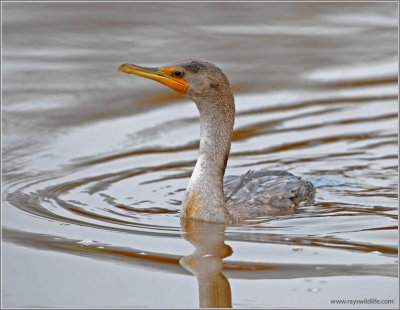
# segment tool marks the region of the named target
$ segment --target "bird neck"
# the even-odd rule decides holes
[[[183,203],[183,215],[209,221],[227,222],[230,217],[226,207],[223,189],[223,179],[230,149],[233,131],[234,117],[235,111],[233,97],[230,96],[222,102],[212,103],[196,102],[198,108],[200,113],[200,143],[199,156],[197,161],[187,189],[185,199]]]

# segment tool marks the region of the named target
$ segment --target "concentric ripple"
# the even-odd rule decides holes
[[[4,5],[2,41],[2,262],[2,305],[11,308],[101,308],[114,307],[192,308],[202,306],[293,308],[330,308],[332,299],[368,297],[398,301],[398,11],[392,3],[215,3],[27,3],[8,2]],[[286,170],[313,182],[317,190],[315,202],[292,213],[253,219],[241,225],[229,226],[181,220],[179,214],[182,199],[198,154],[199,120],[195,104],[159,85],[133,76],[117,76],[119,64],[130,61],[142,65],[155,65],[194,56],[217,63],[229,77],[234,91],[237,111],[231,151],[226,174],[240,175],[251,169]],[[205,303],[204,293],[210,283],[219,289],[220,304]]]
[[[387,234],[396,229],[396,173],[397,119],[396,96],[397,86],[391,83],[387,85],[347,87],[331,89],[331,85],[325,85],[326,89],[311,93],[291,92],[286,102],[284,92],[250,96],[237,96],[237,117],[231,155],[226,174],[238,174],[256,168],[286,169],[309,179],[318,187],[316,203],[288,216],[255,219],[243,227],[227,227],[227,239],[246,242],[265,242],[292,245],[304,245],[319,248],[331,248],[394,255],[398,252],[393,240],[388,243]],[[175,104],[137,115],[80,128],[60,137],[51,149],[63,167],[50,173],[51,177],[23,184],[14,182],[7,199],[13,207],[40,218],[55,222],[123,233],[180,238],[181,230],[179,216],[180,204],[197,155],[198,140],[193,140],[198,134],[198,120],[191,102]],[[81,146],[93,145],[92,133],[103,137],[101,144],[80,150]],[[375,239],[364,238],[374,232]],[[146,127],[130,124],[152,124]]]

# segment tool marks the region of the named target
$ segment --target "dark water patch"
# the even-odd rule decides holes
[[[325,85],[323,86],[328,86],[334,88],[356,87],[365,86],[369,86],[389,84],[398,84],[398,78],[396,77],[388,77],[386,78],[384,77],[379,79],[373,80],[374,79],[364,80],[360,80],[354,81],[356,80],[346,81],[340,82],[329,85]]]
[[[265,154],[290,150],[295,149],[303,148],[307,148],[311,146],[325,144],[342,141],[350,141],[363,140],[380,137],[381,138],[393,137],[393,135],[382,135],[380,131],[372,131],[367,134],[365,133],[361,133],[353,135],[347,135],[326,137],[314,139],[306,140],[300,142],[285,144],[280,146],[261,149],[256,151],[236,152],[231,154],[232,157],[239,156],[244,156]],[[362,165],[357,167],[361,168],[365,166]],[[354,166],[355,168],[358,166]]]
[[[397,100],[399,97],[391,95],[387,96],[377,95],[379,96],[371,96],[359,98],[350,97],[337,99],[319,99],[296,103],[290,105],[286,105],[270,107],[265,108],[261,109],[256,109],[248,111],[238,112],[237,115],[250,115],[254,114],[265,113],[288,110],[306,108],[304,107],[319,105],[325,105],[345,103],[357,103],[380,100],[378,101]]]
[[[181,256],[144,252],[138,249],[113,247],[108,245],[102,244],[86,245],[80,244],[79,240],[64,239],[46,235],[27,235],[22,232],[13,230],[5,229],[3,233],[4,238],[7,242],[11,242],[38,249],[56,251],[98,259],[109,260],[131,264],[138,265],[144,268],[150,268],[165,272],[189,274],[185,269],[180,266],[179,262],[182,258]],[[266,279],[283,278],[287,279],[308,277],[335,276],[339,274],[364,275],[376,274],[384,276],[396,277],[396,273],[392,273],[394,265],[354,265],[346,267],[342,265],[328,264],[330,265],[320,264],[316,266],[289,264],[271,264],[265,265],[258,263],[248,263],[233,261],[223,263],[223,269],[230,279]]]
[[[199,145],[198,141],[190,143],[191,144],[180,147],[163,148],[163,149],[159,148],[155,149],[153,148],[149,149],[145,149],[113,155],[89,161],[84,161],[80,163],[76,164],[76,166],[83,166],[94,165],[103,163],[122,158],[140,155],[154,154],[165,153],[172,153],[176,152],[183,151],[198,149]],[[82,158],[77,160],[82,161]]]

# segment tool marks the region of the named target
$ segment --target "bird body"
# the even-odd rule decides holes
[[[295,209],[297,206],[308,203],[312,203],[315,194],[315,190],[312,184],[286,171],[278,170],[261,170],[257,171],[249,171],[245,174],[240,176],[226,176],[224,179],[224,190],[226,198],[226,204],[229,211],[233,218],[242,220],[280,213]]]
[[[158,81],[180,93],[189,96],[196,105],[200,114],[200,141],[199,156],[188,185],[182,205],[181,216],[214,222],[236,223],[251,218],[268,215],[277,211],[292,209],[301,204],[312,202],[315,194],[315,190],[312,184],[285,171],[250,171],[242,176],[224,176],[231,145],[235,113],[234,98],[227,78],[220,68],[211,63],[192,59],[188,59],[172,65],[155,68],[147,68],[126,64],[120,66],[119,71],[138,75]]]

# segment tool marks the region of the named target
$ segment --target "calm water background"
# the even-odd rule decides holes
[[[319,308],[340,307],[330,304],[332,299],[355,299],[372,298],[393,300],[392,304],[355,306],[398,308],[398,171],[397,156],[398,114],[397,3],[8,3],[2,5],[2,168],[2,303],[4,307],[196,307],[206,298],[202,289],[212,276],[198,266],[215,266],[226,298],[236,307],[288,307]],[[285,169],[309,179],[318,187],[315,204],[299,209],[296,213],[254,220],[241,226],[216,229],[212,243],[204,232],[181,224],[179,217],[180,204],[197,156],[199,120],[194,104],[161,85],[135,76],[117,75],[118,65],[127,62],[152,66],[171,63],[189,57],[215,62],[227,73],[236,95],[237,112],[234,140],[226,174],[240,174],[258,168]],[[224,246],[224,239],[234,253],[215,254]],[[194,264],[190,256],[196,248],[200,254]]]

